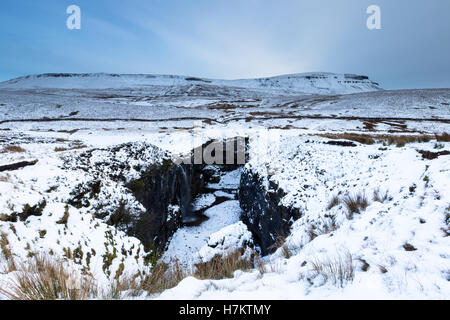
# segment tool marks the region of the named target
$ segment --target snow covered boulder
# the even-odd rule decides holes
[[[230,252],[238,249],[242,249],[246,250],[245,255],[251,251],[246,249],[253,249],[253,242],[251,233],[243,222],[239,221],[239,222],[228,226],[215,233],[211,234],[208,241],[207,245],[203,246],[199,252],[200,259],[203,261],[207,261],[211,260],[214,256],[219,255],[223,255]]]

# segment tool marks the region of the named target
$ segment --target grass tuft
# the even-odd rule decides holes
[[[335,285],[342,287],[344,287],[346,283],[353,281],[354,277],[354,267],[353,258],[351,254],[347,252],[345,255],[339,254],[335,257],[329,257],[322,259],[316,259],[311,261],[312,269],[316,276],[321,276],[327,281],[331,281]]]
[[[355,195],[347,195],[341,200],[344,204],[347,209],[347,217],[348,219],[352,219],[355,213],[360,213],[367,208],[369,204],[367,199],[364,193],[359,193]]]
[[[288,245],[286,243],[286,237],[284,236],[279,235],[276,240],[275,244],[273,246],[274,248],[278,248],[281,249],[281,252],[284,258],[288,259],[292,256],[292,252]]]
[[[440,142],[450,142],[450,134],[449,134],[445,132],[439,135],[437,133],[435,136],[437,141]]]
[[[238,270],[247,271],[253,268],[253,264],[252,260],[245,257],[243,257],[243,249],[239,249],[229,253],[225,255],[217,255],[210,260],[206,262],[200,263],[195,265],[196,269],[194,273],[194,277],[204,280],[205,279],[216,279],[216,280],[228,278],[232,278],[235,271]]]
[[[44,255],[35,254],[25,263],[18,264],[18,271],[14,273],[13,278],[0,288],[0,294],[10,300],[85,300],[96,296],[97,292],[97,287],[91,277],[83,276],[77,277],[69,270],[62,260],[57,260]]]
[[[139,288],[151,294],[159,293],[163,291],[174,287],[185,278],[187,277],[187,273],[183,270],[177,260],[170,266],[165,263],[159,263],[152,267],[152,271],[143,281]]]
[[[374,202],[378,202],[383,203],[389,199],[389,196],[387,191],[383,193],[382,194],[379,188],[378,188],[374,190],[373,195],[373,200]]]
[[[55,223],[58,224],[67,225],[69,217],[69,206],[67,205],[66,204],[65,209],[63,216]]]
[[[26,152],[26,150],[19,146],[11,145],[9,146],[4,147],[0,153],[22,153]]]
[[[16,270],[16,266],[14,258],[10,247],[9,242],[7,235],[7,234],[2,232],[0,235],[0,252],[6,262],[6,269],[5,271],[9,273]]]
[[[331,210],[334,207],[338,205],[339,205],[340,201],[339,197],[338,195],[334,195],[330,200],[327,206],[327,210]]]

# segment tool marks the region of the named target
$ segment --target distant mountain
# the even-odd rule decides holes
[[[258,90],[281,91],[288,93],[337,94],[355,93],[382,90],[378,83],[372,81],[366,76],[350,74],[318,73],[307,73],[286,75],[264,78],[232,80],[223,80],[202,78],[185,76],[165,75],[125,74],[107,74],[103,73],[85,74],[52,73],[22,77],[0,83],[0,89],[32,89],[49,88],[72,89],[109,89],[146,88],[158,86],[188,86],[231,87]]]

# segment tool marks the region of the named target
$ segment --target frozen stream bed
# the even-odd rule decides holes
[[[206,246],[211,235],[239,222],[241,214],[241,209],[236,195],[240,180],[241,168],[228,172],[221,173],[220,182],[213,184],[207,184],[207,188],[211,193],[200,194],[194,203],[194,208],[201,209],[205,209],[201,214],[207,218],[200,225],[194,226],[184,226],[175,232],[162,259],[164,262],[170,262],[177,259],[180,265],[187,268],[191,268],[195,263],[199,262],[200,258],[199,251]]]

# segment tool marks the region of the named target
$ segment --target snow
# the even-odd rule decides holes
[[[145,209],[123,185],[165,155],[183,154],[211,139],[241,136],[250,137],[249,160],[244,170],[259,174],[267,190],[271,181],[285,192],[279,205],[299,207],[303,216],[293,224],[286,245],[292,253],[287,259],[280,250],[262,259],[266,270],[236,271],[234,278],[222,280],[198,280],[189,276],[177,286],[153,298],[163,299],[447,299],[450,294],[450,244],[448,218],[450,207],[450,157],[445,155],[433,160],[423,160],[417,150],[441,151],[450,149],[450,142],[445,142],[437,149],[435,141],[408,144],[404,147],[358,144],[352,148],[325,144],[329,139],[318,136],[327,133],[361,133],[375,135],[398,134],[429,134],[450,132],[450,89],[409,90],[383,91],[368,79],[356,80],[349,76],[320,73],[291,75],[262,79],[237,80],[185,79],[188,77],[140,75],[90,75],[66,77],[33,76],[0,83],[0,165],[38,159],[36,165],[9,172],[0,172],[0,215],[21,212],[25,204],[34,205],[45,199],[47,203],[41,216],[15,222],[0,221],[0,232],[5,233],[16,258],[24,259],[32,252],[53,252],[57,256],[64,256],[64,250],[80,248],[84,254],[81,264],[73,263],[73,269],[81,271],[87,264],[86,254],[91,251],[90,269],[99,283],[108,285],[123,262],[129,275],[146,270],[144,249],[139,240],[107,224],[93,215],[99,206],[114,207],[123,199],[127,200],[132,213],[137,214]],[[177,258],[186,269],[192,269],[194,264],[251,243],[251,234],[240,220],[241,210],[233,192],[239,187],[240,169],[224,173],[219,183],[208,185],[212,193],[199,196],[194,205],[195,210],[203,210],[208,219],[198,226],[180,228],[173,236],[162,259],[168,262]],[[353,279],[340,286],[315,273],[312,262],[343,257],[352,254],[355,273]],[[69,206],[68,225],[55,223],[64,215],[72,189],[97,179],[102,181],[102,190],[87,209]],[[369,203],[367,208],[350,219],[343,203],[328,209],[330,198],[365,193]],[[103,256],[116,248],[121,249],[105,274]],[[3,148],[10,145],[19,146],[26,151],[17,153],[2,152]],[[372,200],[375,191],[388,196],[381,202]],[[368,117],[373,119],[374,129],[364,127]],[[116,164],[126,164],[130,167],[117,173]],[[0,283],[12,275],[0,273]],[[217,198],[231,199],[214,206]],[[85,152],[92,153],[87,161],[80,156]],[[126,180],[121,182],[112,177],[119,174]],[[405,251],[405,243],[417,250]],[[171,206],[168,210],[175,212],[179,207]]]
[[[328,299],[416,299],[424,298],[447,299],[449,292],[450,240],[443,231],[446,227],[445,216],[449,209],[450,157],[446,156],[433,160],[422,160],[416,150],[418,146],[432,148],[434,143],[412,145],[401,148],[391,147],[384,151],[379,150],[380,145],[351,148],[325,145],[320,138],[282,137],[278,146],[261,144],[256,141],[250,151],[260,155],[251,159],[247,169],[257,169],[289,193],[281,200],[285,204],[300,207],[304,216],[293,224],[291,235],[285,240],[292,253],[293,257],[286,259],[279,251],[266,259],[267,271],[263,275],[256,271],[248,273],[236,272],[234,279],[215,281],[202,281],[188,278],[176,288],[164,292],[160,298],[169,299],[185,298],[206,299]],[[352,255],[355,272],[354,279],[341,288],[314,273],[312,262],[334,260],[348,253]],[[349,219],[342,203],[330,210],[326,209],[331,196],[339,192],[343,195],[348,193],[365,192],[369,201],[367,209]],[[379,188],[387,192],[389,196],[383,203],[372,200],[373,191]],[[330,216],[335,216],[336,230],[324,231]],[[268,169],[264,161],[269,156],[271,160],[270,165],[278,166],[272,170]],[[413,245],[416,250],[408,251],[403,247],[407,243]],[[316,234],[312,240],[309,231],[313,226]],[[369,265],[366,271],[362,269],[363,261]],[[415,191],[409,188],[415,184]]]
[[[202,194],[198,197],[197,197],[193,203],[193,211],[198,211],[209,207],[213,205],[216,200],[216,198],[214,194]]]
[[[161,75],[136,75],[124,74],[120,75],[106,74],[59,74],[55,75],[47,74],[30,76],[14,79],[0,83],[0,89],[22,89],[26,88],[39,89],[48,88],[71,89],[126,89],[147,88],[151,86],[163,91],[165,87],[171,87],[170,90],[177,86],[190,86],[201,85],[206,86],[231,87],[253,89],[264,89],[281,90],[287,93],[299,92],[304,93],[334,94],[341,93],[351,93],[367,91],[381,90],[378,84],[371,81],[366,77],[350,75],[327,73],[304,73],[279,76],[268,78],[233,80],[225,80],[205,79],[183,76]],[[190,88],[186,88],[184,92],[189,92]]]
[[[200,249],[199,254],[201,261],[207,261],[211,260],[214,256],[219,255],[223,255],[238,248],[246,248],[248,245],[253,244],[252,235],[248,230],[246,225],[241,221],[227,226],[217,232],[211,234],[207,243],[207,245],[205,245]]]
[[[237,170],[230,171],[225,173],[221,178],[220,182],[218,183],[213,183],[207,184],[207,188],[218,190],[223,189],[227,190],[230,189],[238,189],[239,187],[240,177],[241,173],[241,169],[235,169]]]
[[[231,199],[234,199],[236,195],[228,193],[220,190],[217,191],[215,191],[214,194],[216,197],[223,197]]]
[[[160,160],[160,151],[149,145],[136,144],[129,147],[127,153],[105,149],[92,151],[91,163],[83,163],[82,157],[78,157],[84,150],[72,150],[70,154],[54,152],[55,145],[51,142],[25,145],[26,153],[40,159],[36,165],[7,173],[0,173],[0,213],[21,212],[26,204],[33,206],[45,200],[46,204],[40,217],[31,216],[26,221],[8,222],[0,222],[0,232],[5,234],[15,257],[19,262],[34,253],[66,256],[68,251],[80,250],[82,257],[73,265],[81,271],[84,267],[91,272],[100,285],[107,286],[123,262],[127,267],[127,272],[133,274],[144,268],[145,251],[140,241],[109,225],[104,220],[96,218],[90,211],[97,207],[107,208],[116,206],[123,200],[128,200],[130,213],[136,213],[144,210],[141,204],[137,202],[123,186],[111,179],[110,175],[117,172],[108,161],[121,161],[134,165],[139,163],[144,167]],[[96,199],[91,199],[91,207],[78,209],[67,204],[74,186],[91,181],[100,176],[102,188]],[[103,257],[117,248],[124,249],[116,251],[117,256],[109,267],[105,268]],[[131,160],[133,148],[139,151],[140,158]],[[65,214],[67,205],[68,213],[67,223],[58,223]],[[135,177],[136,173],[130,170],[127,178]],[[85,164],[90,169],[86,172],[82,169]],[[92,169],[102,167],[99,171]],[[42,237],[41,231],[46,232]],[[140,148],[146,150],[141,152]]]
[[[177,259],[180,265],[184,266],[188,270],[192,268],[194,264],[200,262],[199,252],[208,242],[211,235],[222,230],[222,229],[239,222],[241,211],[238,200],[230,200],[210,208],[203,213],[209,218],[200,225],[191,227],[185,226],[176,231],[171,240],[163,257],[163,261],[169,262]]]

